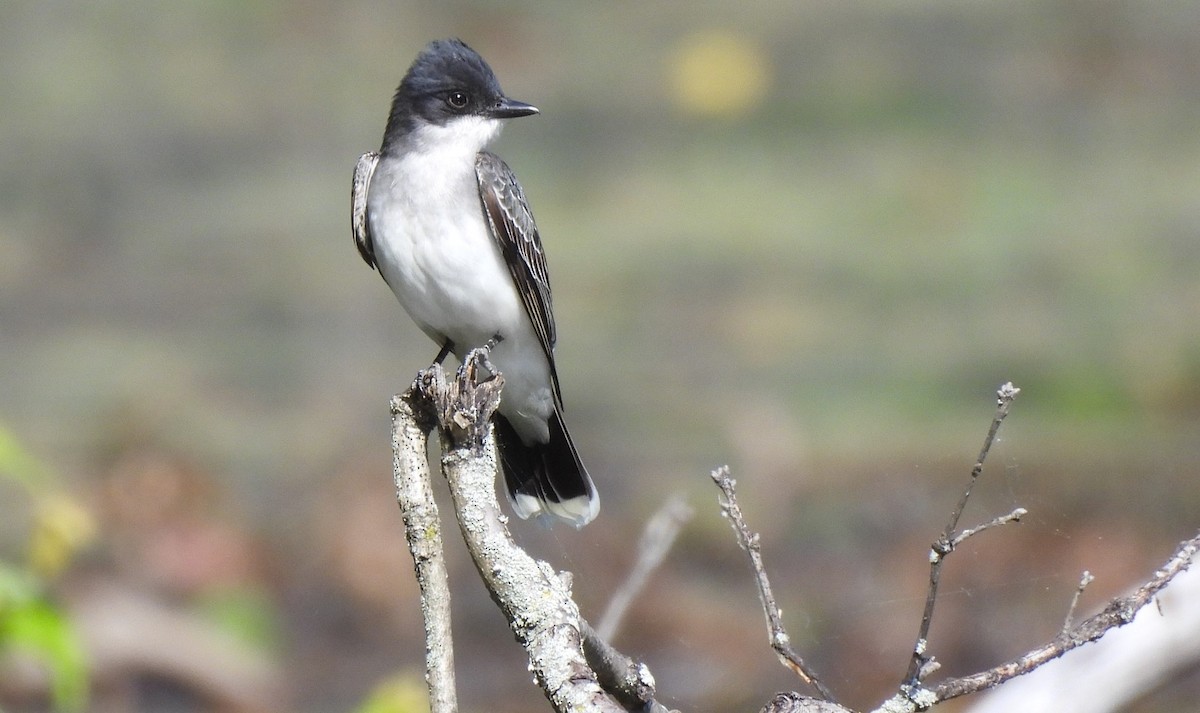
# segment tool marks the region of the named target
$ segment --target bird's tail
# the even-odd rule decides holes
[[[496,413],[495,422],[500,458],[505,477],[508,498],[516,514],[523,519],[547,514],[563,520],[579,528],[589,523],[599,512],[599,501],[594,485],[576,450],[557,410],[549,418],[549,443],[526,445],[504,416]]]

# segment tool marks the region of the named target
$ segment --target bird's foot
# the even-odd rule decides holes
[[[490,360],[490,352],[503,338],[498,334],[491,338],[481,347],[471,350],[463,361],[463,368],[466,377],[475,382],[477,370],[481,366],[488,372],[489,376],[485,381],[495,378],[500,373]]]
[[[472,444],[479,446],[483,444],[490,417],[499,404],[500,392],[504,382],[503,376],[490,361],[489,355],[490,347],[486,345],[466,352],[453,385],[450,389],[449,399],[443,402],[440,411],[443,415],[442,424],[456,438],[468,438]],[[479,378],[480,367],[487,372],[486,378]],[[432,368],[441,373],[440,367]]]

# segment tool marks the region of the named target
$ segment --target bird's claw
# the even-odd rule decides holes
[[[490,360],[490,352],[501,339],[498,334],[482,346],[471,350],[463,361],[464,376],[474,382],[478,368],[482,367],[490,374],[484,381],[492,380],[499,372]]]

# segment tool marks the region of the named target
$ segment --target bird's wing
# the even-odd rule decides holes
[[[367,212],[367,198],[371,178],[379,160],[379,153],[369,152],[361,155],[356,165],[352,182],[351,209],[352,231],[356,246],[361,256],[368,265],[375,269],[374,249]]]
[[[544,253],[536,225],[522,189],[511,169],[497,156],[485,151],[476,156],[476,172],[483,209],[488,221],[493,239],[497,242],[548,361],[554,387],[555,401],[562,405],[553,352],[556,341],[556,332],[552,308],[551,293]]]

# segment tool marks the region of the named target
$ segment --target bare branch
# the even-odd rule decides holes
[[[556,711],[592,711],[623,713],[624,707],[602,688],[582,651],[584,623],[571,596],[569,575],[556,573],[550,565],[533,559],[513,542],[496,500],[497,453],[489,419],[499,402],[503,380],[498,374],[476,385],[474,375],[478,357],[471,353],[451,384],[437,364],[418,378],[418,391],[435,404],[442,444],[442,470],[448,482],[458,523],[472,559],[493,600],[499,605],[519,643],[528,652],[530,670]]]
[[[997,392],[997,408],[988,432],[971,472],[969,480],[940,537],[932,544],[929,557],[930,565],[930,576],[924,611],[908,669],[900,692],[900,696],[907,696],[909,691],[917,693],[922,675],[932,671],[929,665],[932,659],[927,653],[928,637],[936,602],[941,571],[945,558],[959,544],[968,537],[993,526],[1018,519],[1025,513],[1020,508],[1008,516],[961,534],[956,534],[958,523],[980,474],[1002,422],[1008,414],[1010,405],[1020,391],[1010,381],[1000,387]]]
[[[626,579],[611,598],[596,628],[596,635],[606,641],[613,639],[627,609],[644,587],[650,576],[662,563],[684,524],[691,518],[693,511],[681,496],[675,495],[668,499],[647,522],[637,547],[637,558]]]
[[[1008,713],[1031,708],[1030,701],[1036,701],[1039,710],[1063,713],[1113,713],[1139,708],[1136,702],[1192,671],[1200,664],[1200,567],[1194,562],[1189,569],[1176,575],[1128,625],[1110,631],[1101,638],[1037,669],[989,690],[969,707],[972,713]],[[1140,583],[1134,583],[1125,594],[1132,593]]]
[[[415,401],[411,390],[391,400],[393,464],[393,473],[397,498],[403,517],[407,542],[413,559],[420,592],[421,606],[426,636],[426,673],[431,713],[457,713],[457,702],[454,673],[449,584],[444,559],[440,517],[433,495],[426,453],[427,437],[433,425],[432,414]]]
[[[1144,584],[1129,596],[1115,598],[1099,613],[1087,619],[1052,641],[1004,664],[972,675],[951,679],[938,684],[934,690],[938,702],[987,689],[1026,673],[1084,644],[1097,640],[1110,630],[1128,624],[1139,610],[1148,604],[1175,576],[1189,567],[1200,550],[1200,532],[1181,543],[1163,566]]]
[[[477,570],[530,658],[530,670],[556,710],[667,712],[654,698],[654,680],[646,666],[619,653],[586,624],[571,597],[569,576],[533,559],[513,543],[494,497],[497,457],[490,423],[504,379],[498,374],[476,385],[475,358],[469,357],[455,379],[449,382],[439,366],[422,373],[408,393],[392,401],[394,462],[397,492],[422,593],[422,608],[426,618],[431,706],[435,713],[455,711],[452,654],[449,639],[449,600],[441,554],[440,524],[430,488],[425,451],[427,435],[435,420],[439,426],[443,449],[442,470],[447,477],[461,530]],[[1113,599],[1102,612],[1073,626],[1075,611],[1091,576],[1085,572],[1073,598],[1061,633],[1052,641],[1002,665],[925,688],[921,681],[937,666],[925,650],[941,567],[947,555],[970,537],[991,528],[1018,520],[1026,513],[1022,507],[975,528],[958,532],[958,523],[1000,426],[1018,389],[1007,383],[998,393],[998,408],[967,486],[940,538],[932,545],[929,595],[909,674],[899,692],[877,709],[879,713],[914,713],[955,697],[987,689],[1030,671],[1131,621],[1175,576],[1191,564],[1200,548],[1200,533],[1181,544],[1163,567],[1130,596]],[[754,569],[771,645],[783,664],[815,688],[825,701],[790,693],[777,694],[761,713],[847,713],[792,648],[763,565],[760,538],[748,528],[737,501],[735,483],[725,466],[711,473],[722,494],[721,505]],[[625,597],[629,600],[661,560],[679,526],[681,504],[673,501],[648,525]]]
[[[833,695],[793,649],[782,621],[781,613],[776,604],[762,561],[760,539],[757,533],[751,533],[742,515],[736,497],[736,482],[730,475],[728,466],[722,466],[712,472],[711,476],[722,492],[721,506],[723,515],[728,518],[737,536],[739,544],[749,555],[758,586],[760,598],[766,620],[770,644],[783,664],[816,689],[825,701],[834,701]]]

